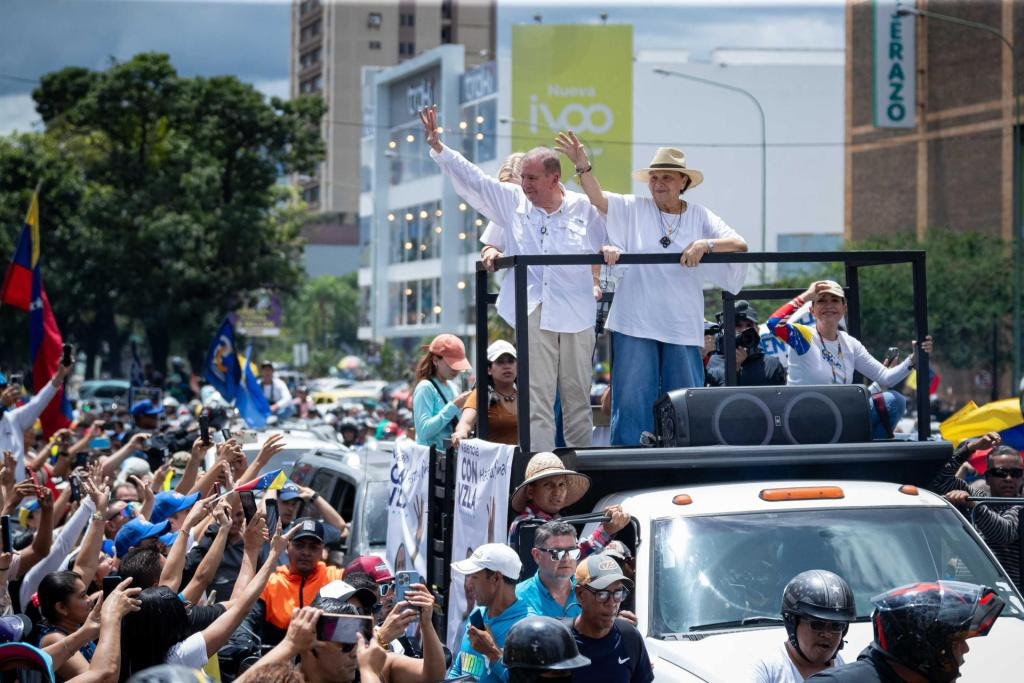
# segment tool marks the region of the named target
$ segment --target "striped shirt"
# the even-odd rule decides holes
[[[972,510],[975,528],[983,538],[1018,589],[1024,589],[1024,578],[1021,574],[1021,547],[1022,541],[1019,520],[1022,505],[978,505]],[[936,493],[943,494],[955,490],[967,491],[973,495],[978,495],[966,481],[954,475],[970,454],[966,441],[955,450],[951,459],[945,464],[933,483],[932,488]]]

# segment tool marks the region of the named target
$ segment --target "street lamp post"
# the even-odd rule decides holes
[[[743,88],[688,74],[681,72],[659,68],[654,68],[654,73],[665,76],[671,76],[693,81],[739,93],[753,102],[757,109],[760,118],[761,134],[761,251],[767,251],[766,240],[766,121],[764,111],[758,99],[751,93]],[[765,283],[765,263],[760,263],[761,283]]]
[[[1017,384],[1021,376],[1022,345],[1021,297],[1024,286],[1022,279],[1022,264],[1021,243],[1022,239],[1021,164],[1021,148],[1020,83],[1014,46],[1003,33],[989,25],[935,12],[903,6],[897,2],[896,16],[914,15],[963,26],[987,32],[999,38],[1010,53],[1012,73],[1012,95],[1014,103],[1014,125],[1012,133],[1013,155],[1012,184],[1013,236],[1012,244],[1014,268],[1013,307],[1013,378],[1011,384],[1011,393],[1015,392]]]

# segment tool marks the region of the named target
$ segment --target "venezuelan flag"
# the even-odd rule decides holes
[[[979,407],[970,403],[942,423],[939,428],[943,438],[957,444],[966,439],[973,438],[989,432],[998,432],[1002,438],[1003,443],[1018,450],[1024,450],[1024,416],[1021,397],[990,402]]]
[[[287,480],[282,468],[267,473],[251,481],[236,486],[233,490],[238,491],[271,490],[280,490]]]
[[[16,307],[29,313],[29,333],[33,389],[37,392],[51,380],[58,367],[62,352],[63,340],[44,288],[40,268],[40,228],[38,194],[38,189],[33,195],[14,257],[6,272],[0,292],[0,302]],[[47,437],[70,424],[71,407],[61,387],[40,415],[40,422]]]

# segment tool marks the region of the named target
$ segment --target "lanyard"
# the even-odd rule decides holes
[[[843,361],[843,355],[841,342],[837,337],[838,359],[831,351],[826,348],[824,339],[819,334],[819,341],[821,345],[821,352],[822,356],[828,363],[832,373],[832,384],[846,384],[847,375]],[[837,367],[843,373],[837,377]]]

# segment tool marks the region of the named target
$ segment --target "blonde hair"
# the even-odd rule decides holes
[[[519,151],[508,156],[499,168],[497,175],[498,180],[502,182],[521,183],[521,172],[522,162],[526,154]]]

